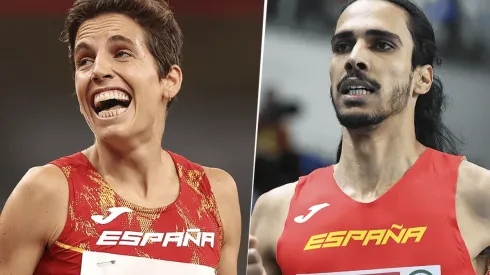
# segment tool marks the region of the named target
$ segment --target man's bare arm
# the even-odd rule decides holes
[[[462,161],[458,173],[458,182],[456,203],[458,207],[457,211],[461,212],[459,216],[464,217],[472,221],[472,225],[471,229],[481,231],[478,235],[489,243],[479,245],[477,253],[479,253],[490,245],[490,216],[490,171],[484,168],[467,161]]]
[[[465,241],[477,275],[487,274],[486,272],[489,255],[488,253],[490,245],[490,171],[468,161],[462,161],[458,171],[458,183],[456,201],[456,213],[460,230]]]
[[[206,168],[206,173],[210,181],[211,187],[217,203],[221,219],[223,224],[224,242],[222,247],[219,268],[219,275],[237,275],[237,265],[241,236],[241,216],[238,193],[236,184],[233,178],[225,171],[218,169]]]
[[[16,187],[8,199],[0,216],[0,275],[32,275],[47,245],[53,240],[57,238],[66,219],[68,199],[68,187],[64,175],[58,168],[48,165],[48,166],[33,168],[29,170]]]
[[[280,269],[276,261],[276,248],[277,242],[284,228],[284,224],[288,213],[290,200],[294,193],[296,183],[290,183],[274,189],[260,196],[255,205],[251,220],[251,228],[250,233],[256,240],[255,247],[259,253],[267,275],[280,275],[281,273]]]

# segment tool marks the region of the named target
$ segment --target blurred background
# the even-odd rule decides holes
[[[184,33],[184,81],[182,90],[169,112],[163,147],[203,165],[221,168],[229,172],[237,181],[243,219],[242,246],[239,263],[241,274],[245,274],[252,178],[257,110],[257,101],[264,0],[242,0],[238,1],[216,0],[202,1],[178,0],[170,2]],[[92,144],[93,136],[81,114],[74,93],[74,87],[67,56],[67,46],[57,40],[63,26],[64,15],[73,2],[66,0],[23,0],[19,1],[2,1],[0,8],[1,59],[0,66],[0,82],[2,86],[0,105],[0,130],[2,140],[0,144],[0,174],[2,179],[0,187],[0,209],[16,184],[28,169],[86,148]]]
[[[340,11],[346,0],[268,0],[264,45],[261,86],[258,140],[254,184],[254,200],[261,194],[286,183],[296,181],[299,176],[305,175],[317,168],[335,163],[337,146],[340,140],[340,127],[330,100],[329,66],[331,55],[330,39]],[[465,142],[462,152],[470,161],[490,170],[490,147],[487,142],[490,131],[490,123],[486,120],[490,115],[490,93],[488,89],[490,85],[490,33],[487,29],[490,25],[490,9],[489,0],[414,0],[425,11],[435,29],[438,46],[443,58],[443,65],[434,69],[441,78],[451,102],[444,119],[454,133]]]

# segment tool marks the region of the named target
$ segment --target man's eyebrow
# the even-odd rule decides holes
[[[367,36],[372,36],[380,38],[384,38],[398,42],[401,45],[403,45],[400,36],[394,33],[385,30],[375,29],[370,29],[365,31],[364,35]],[[332,38],[331,43],[333,44],[335,41],[340,40],[353,39],[355,36],[353,31],[342,31],[340,32],[335,34]]]
[[[332,45],[335,41],[339,40],[342,40],[351,39],[355,37],[354,32],[352,31],[341,31],[341,32],[334,34],[331,40]]]
[[[403,44],[399,35],[396,34],[385,30],[373,29],[369,29],[371,30],[367,30],[365,34],[367,36],[373,36],[381,38],[385,38],[389,40],[392,40],[397,42],[401,45],[403,45]]]

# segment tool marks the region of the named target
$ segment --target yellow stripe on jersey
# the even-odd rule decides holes
[[[56,240],[55,244],[62,248],[66,249],[80,253],[83,253],[84,251],[84,250],[78,247],[71,246],[57,241]]]

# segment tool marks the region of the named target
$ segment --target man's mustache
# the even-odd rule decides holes
[[[362,81],[366,82],[376,90],[382,89],[381,88],[381,84],[375,80],[370,78],[364,74],[361,70],[353,70],[353,71],[344,76],[339,82],[337,86],[337,91],[339,91],[340,90],[343,83],[349,78],[356,78]]]

